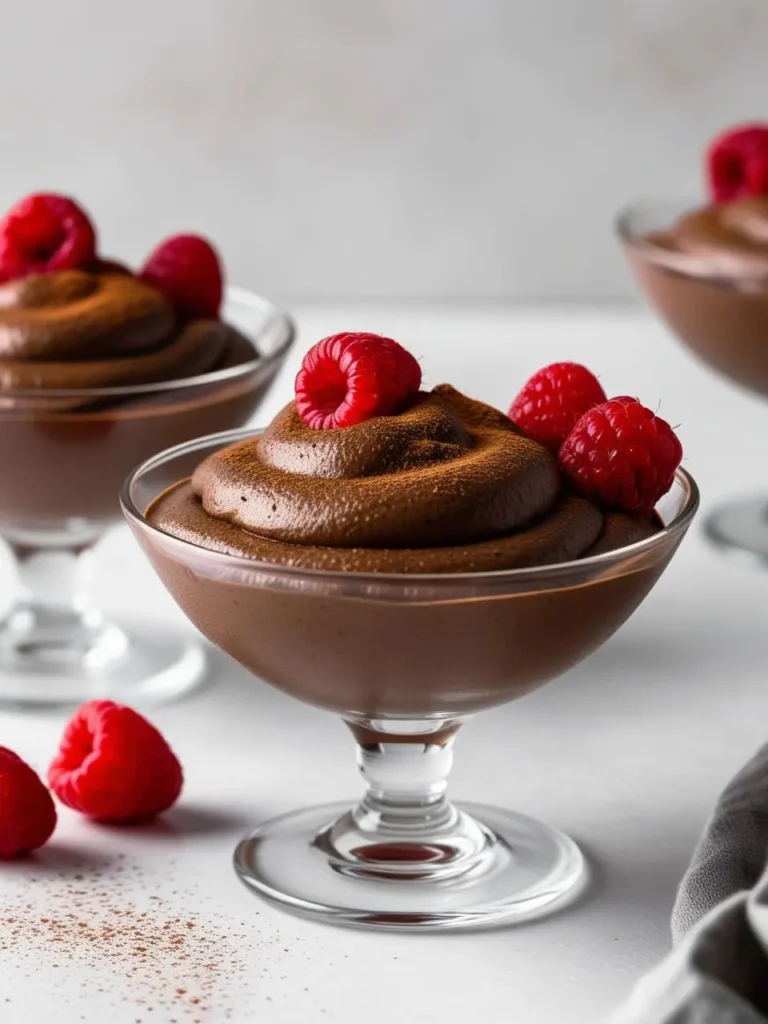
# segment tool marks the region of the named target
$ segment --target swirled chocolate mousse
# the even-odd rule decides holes
[[[607,399],[595,376],[572,362],[550,365],[531,377],[512,404],[510,417],[445,385],[424,392],[418,363],[397,342],[373,335],[341,334],[322,340],[307,353],[296,381],[295,398],[263,432],[228,446],[209,443],[209,454],[187,478],[158,493],[167,478],[159,475],[139,538],[165,586],[195,625],[213,642],[260,678],[311,704],[339,712],[349,720],[462,716],[518,697],[565,671],[610,636],[647,594],[675,548],[663,536],[653,506],[669,488],[683,452],[670,426],[633,398]],[[539,575],[492,572],[558,564],[569,566]],[[331,576],[278,571],[282,566],[339,572]],[[169,460],[187,473],[193,453],[183,451]]]
[[[255,344],[222,318],[223,270],[218,254],[207,240],[195,235],[176,235],[159,245],[137,272],[98,256],[96,233],[90,218],[74,200],[56,194],[36,194],[23,199],[0,222],[0,458],[5,482],[0,507],[0,529],[8,539],[26,543],[41,535],[76,527],[86,536],[119,517],[118,487],[133,466],[158,450],[203,434],[234,428],[247,421],[272,378],[262,374]]]
[[[155,287],[130,274],[67,270],[46,274],[37,274],[0,285],[0,400],[4,405],[19,399],[14,391],[36,389],[94,389],[146,384],[200,375],[223,365],[234,365],[255,357],[253,345],[228,324],[211,317],[181,321],[170,302]]]
[[[706,163],[712,201],[686,213],[669,226],[627,240],[631,264],[648,297],[678,336],[702,359],[729,378],[759,393],[768,394],[768,126],[752,125],[726,132],[708,147]]]
[[[210,550],[280,565],[326,570],[408,573],[460,573],[512,569],[565,562],[625,546],[652,535],[658,528],[645,495],[635,496],[625,509],[619,499],[603,508],[588,480],[579,494],[571,481],[583,483],[581,461],[559,465],[558,456],[528,435],[506,415],[445,385],[399,396],[397,411],[379,408],[368,418],[317,430],[310,425],[319,404],[334,409],[356,404],[343,384],[343,394],[329,395],[323,375],[332,381],[359,335],[337,335],[311,350],[297,382],[297,398],[278,415],[262,435],[250,437],[213,454],[193,474],[158,498],[147,515],[162,531]],[[597,405],[600,415],[624,417],[625,434],[632,430],[632,406],[664,424],[632,399]],[[356,388],[367,370],[356,365],[374,356],[364,353],[349,359],[343,372]],[[665,435],[672,460],[654,500],[670,486],[680,455]],[[569,424],[558,405],[566,440],[580,420],[578,401]],[[386,393],[387,384],[373,383],[365,395]],[[550,382],[552,387],[568,388],[568,376]],[[606,418],[601,437],[614,430]]]
[[[768,283],[768,196],[747,196],[721,205],[713,204],[696,209],[684,215],[667,230],[647,233],[645,241],[667,252],[670,267],[683,266],[692,275],[713,279],[734,280],[737,286],[747,289],[753,284],[763,281]],[[684,258],[679,261],[674,260],[676,254]]]

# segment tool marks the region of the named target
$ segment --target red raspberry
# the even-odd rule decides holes
[[[768,194],[768,124],[749,124],[730,129],[711,141],[706,152],[706,169],[710,192],[715,203],[725,203],[743,197]]]
[[[634,399],[622,397],[608,401],[590,410],[582,416],[561,447],[558,457],[562,470],[578,489],[604,507],[632,513],[648,513],[671,487],[675,472],[682,459],[682,446],[669,424]]]
[[[353,425],[377,416],[390,414],[420,390],[421,368],[415,358],[393,339],[369,333],[341,333],[323,339],[307,352],[295,383],[296,409],[301,420],[312,429],[328,429]]]
[[[0,857],[8,858],[40,847],[49,839],[55,829],[57,818],[55,806],[49,793],[34,770],[9,749],[0,746]]]
[[[223,294],[223,270],[217,252],[206,239],[195,235],[176,235],[164,241],[152,252],[140,272],[140,276],[163,293],[181,315],[190,318],[217,318],[221,306]]]
[[[95,700],[82,705],[69,720],[58,751],[49,769],[48,778],[51,789],[64,804],[96,820],[116,823],[150,818],[168,809],[179,796],[183,781],[182,769],[176,757],[159,731],[134,710],[107,700]]]
[[[579,418],[589,409],[605,401],[607,397],[596,377],[582,365],[569,362],[562,362],[549,365],[540,370],[527,381],[510,407],[508,415],[524,434],[543,445],[554,450],[558,449]]]
[[[96,247],[95,231],[86,213],[72,199],[56,194],[33,194],[18,202],[0,223],[0,278],[5,281],[33,274],[85,267],[93,261]]]

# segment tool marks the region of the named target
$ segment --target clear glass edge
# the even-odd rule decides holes
[[[720,287],[733,286],[740,290],[747,286],[750,293],[754,294],[768,291],[768,276],[752,275],[747,278],[738,274],[730,274],[719,269],[717,273],[708,273],[701,268],[701,261],[684,252],[676,252],[658,245],[637,233],[632,227],[632,219],[644,209],[674,209],[676,217],[698,207],[696,201],[672,197],[650,196],[645,198],[638,198],[623,205],[613,218],[613,232],[621,244],[647,260],[683,276]]]
[[[696,208],[696,201],[670,196],[649,196],[634,199],[622,205],[613,218],[613,226],[614,234],[622,241],[628,244],[650,249],[658,248],[652,243],[646,242],[638,238],[631,228],[630,224],[632,217],[644,208],[676,208],[678,212],[686,210],[692,210]]]
[[[173,536],[152,524],[136,506],[131,493],[134,482],[141,476],[162,464],[204,448],[226,443],[233,443],[260,434],[263,430],[246,429],[209,435],[162,451],[140,465],[127,477],[121,489],[120,500],[122,510],[128,521],[140,530],[162,537],[163,541],[181,549],[191,549],[198,556],[217,564],[242,571],[258,572],[289,579],[306,579],[320,582],[354,584],[447,586],[461,583],[474,586],[485,581],[497,583],[544,579],[552,575],[564,576],[621,563],[645,553],[649,553],[685,532],[699,507],[700,493],[694,477],[683,468],[678,468],[674,478],[683,486],[686,496],[683,507],[677,515],[656,534],[616,550],[573,561],[524,568],[462,573],[434,573],[430,574],[334,571],[277,565],[214,551]]]
[[[236,366],[221,370],[216,370],[195,376],[146,384],[94,388],[42,389],[12,389],[6,393],[15,399],[22,398],[51,400],[137,397],[146,395],[197,387],[244,377],[255,371],[266,371],[282,361],[294,342],[297,333],[293,319],[268,299],[241,287],[228,286],[225,295],[225,304],[231,301],[255,308],[263,308],[274,325],[273,329],[280,329],[284,335],[273,351]]]

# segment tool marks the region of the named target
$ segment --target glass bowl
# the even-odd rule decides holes
[[[696,203],[667,200],[642,200],[628,206],[617,216],[616,231],[634,274],[648,301],[674,334],[702,361],[730,380],[754,393],[768,398],[768,280],[753,276],[746,278],[723,268],[716,274],[702,272],[701,260],[692,254],[670,251],[654,241],[654,233],[667,231],[685,213],[695,208]],[[728,501],[705,519],[705,529],[709,539],[723,549],[753,555],[768,561],[768,495]]]
[[[205,662],[200,647],[189,639],[134,626],[132,630],[107,621],[88,598],[88,567],[93,546],[108,528],[121,521],[119,490],[129,470],[160,449],[187,441],[201,434],[245,425],[257,410],[283,364],[295,333],[289,318],[264,299],[240,289],[229,288],[222,316],[254,343],[260,355],[242,364],[188,378],[145,385],[91,389],[0,390],[0,464],[3,468],[3,486],[0,495],[0,534],[15,558],[19,580],[14,603],[0,623],[0,701],[24,705],[72,704],[98,696],[143,703],[175,696],[201,681]]]
[[[692,477],[680,470],[671,491],[658,506],[665,527],[651,538],[618,551],[570,563],[522,570],[442,575],[363,574],[284,568],[210,551],[160,531],[145,517],[146,510],[167,488],[188,477],[203,458],[253,432],[235,432],[202,439],[154,456],[125,483],[121,500],[128,522],[164,585],[198,629],[253,674],[301,700],[340,715],[355,736],[366,791],[359,805],[333,804],[297,812],[259,826],[237,849],[234,863],[243,882],[271,901],[304,915],[352,925],[412,929],[478,927],[530,918],[573,893],[584,878],[584,861],[576,845],[559,831],[510,811],[476,805],[454,806],[445,795],[457,729],[473,713],[510,701],[561,675],[607,640],[646,596],[675,552],[697,508],[698,492]]]

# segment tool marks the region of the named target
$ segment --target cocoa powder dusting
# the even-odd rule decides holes
[[[200,907],[201,897],[177,892],[166,895],[169,873],[147,875],[141,864],[119,859],[117,863],[91,866],[87,873],[80,864],[78,873],[60,872],[15,878],[13,891],[4,888],[0,921],[0,953],[7,970],[8,961],[29,965],[32,978],[38,965],[83,977],[83,999],[96,992],[112,994],[136,1008],[136,1024],[201,1024],[234,1019],[229,993],[247,988],[259,978],[253,956],[254,920],[258,920],[255,907],[252,919],[239,926],[213,910],[189,914],[190,905]],[[262,940],[266,950],[280,939],[274,934]],[[244,946],[250,951],[246,958],[238,952]]]

